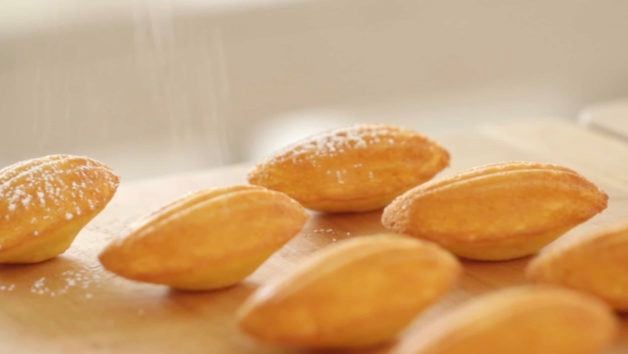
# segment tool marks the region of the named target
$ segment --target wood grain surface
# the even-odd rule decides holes
[[[267,279],[288,269],[305,255],[339,240],[382,231],[379,212],[359,214],[331,215],[314,214],[302,232],[241,284],[224,290],[211,292],[179,292],[164,287],[132,282],[103,271],[95,256],[109,240],[123,232],[137,219],[163,204],[188,192],[206,187],[243,183],[248,166],[233,166],[209,171],[122,184],[114,199],[104,212],[83,230],[69,251],[56,259],[36,265],[0,267],[0,353],[132,353],[136,354],[153,353],[290,353],[294,351],[259,344],[237,331],[233,312],[253,290]],[[601,186],[611,196],[609,208],[602,214],[563,237],[572,237],[628,217],[628,144],[568,123],[539,121],[530,123],[484,126],[463,134],[446,135],[434,137],[452,153],[452,166],[437,178],[468,168],[487,163],[515,160],[529,160],[558,163],[575,169]],[[494,263],[464,262],[465,274],[458,286],[445,298],[418,318],[414,326],[429,326],[430,319],[473,296],[499,288],[524,283],[523,270],[529,258],[514,261]],[[628,353],[628,318],[623,318],[623,335],[609,354]],[[387,347],[370,350],[374,353],[386,353]]]

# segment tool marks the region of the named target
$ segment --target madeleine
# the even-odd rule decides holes
[[[238,314],[238,324],[243,331],[264,342],[292,347],[311,348],[352,348],[369,346],[390,341],[411,322],[416,315],[443,296],[453,285],[461,272],[461,268],[455,257],[434,244],[399,235],[377,235],[349,239],[320,250],[282,275],[261,286],[241,307]]]
[[[529,278],[542,282],[546,282],[569,287],[592,294],[604,300],[615,309],[622,311],[628,311],[628,223],[623,224],[576,238],[571,238],[565,242],[545,250],[529,264],[527,272]]]
[[[80,230],[106,206],[116,192],[119,182],[118,176],[108,167],[101,163],[86,157],[66,155],[51,155],[18,163],[0,170],[0,263],[34,263],[52,258],[65,251],[71,244]]]
[[[299,232],[304,225],[308,217],[302,206],[284,194],[255,186],[234,186],[204,190],[183,198],[163,208],[141,223],[129,233],[108,245],[98,257],[105,268],[125,278],[145,282],[168,285],[175,288],[193,290],[205,290],[221,288],[234,285],[251,273],[271,255]]]
[[[417,132],[387,125],[357,125],[351,127],[334,130],[313,136],[288,147],[256,166],[249,174],[250,183],[286,193],[308,208],[325,212],[359,212],[380,209],[387,205],[392,199],[407,190],[430,179],[449,164],[449,155],[446,150]]]
[[[570,290],[557,288],[526,286],[501,290],[473,299],[446,314],[425,328],[408,334],[404,339],[391,353],[396,354],[484,354],[488,353],[513,354],[595,354],[610,346],[618,332],[617,321],[612,312],[604,303],[592,297]]]
[[[605,209],[607,205],[607,195],[586,179],[572,170],[554,165],[524,162],[513,162],[481,167],[429,185],[416,187],[394,200],[383,212],[382,221],[384,226],[394,231],[434,241],[461,257],[479,260],[506,260],[534,254],[546,244]]]

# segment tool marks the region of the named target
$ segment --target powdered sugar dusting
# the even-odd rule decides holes
[[[81,269],[79,270],[66,270],[58,277],[51,278],[41,277],[37,279],[31,284],[30,291],[33,294],[37,295],[54,297],[63,295],[74,289],[88,289],[100,279],[98,274],[94,273],[87,269]],[[91,294],[89,293],[87,294],[91,299]]]
[[[61,155],[55,155],[16,164],[0,171],[0,211],[4,202],[6,212],[2,219],[9,221],[14,217],[21,217],[24,212],[28,212],[30,224],[35,225],[41,222],[49,223],[60,218],[71,220],[83,214],[85,209],[94,210],[106,203],[117,187],[118,179],[108,168],[95,161],[85,158]],[[39,231],[31,233],[35,236],[39,234]]]
[[[323,172],[328,180],[334,180],[339,185],[344,185],[349,180],[355,178],[356,174],[370,181],[376,180],[375,171],[370,171],[368,161],[361,161],[347,165],[328,163],[324,163],[326,159],[352,152],[366,150],[375,145],[384,148],[398,144],[405,144],[404,140],[397,141],[393,138],[405,130],[393,126],[369,124],[359,125],[318,134],[288,147],[269,159],[266,163],[282,163],[288,161],[296,165],[302,166],[309,165],[315,168],[321,168],[324,164],[326,168]],[[269,174],[270,169],[257,169],[259,179],[271,178]],[[368,154],[361,157],[368,160]]]
[[[16,286],[15,284],[0,284],[0,291],[3,292],[11,292],[15,290]]]
[[[345,183],[344,176],[345,172],[346,174],[346,170],[336,170],[335,173],[337,182],[340,184],[344,184]]]
[[[352,232],[344,232],[340,231],[330,228],[320,228],[312,230],[312,233],[322,235],[329,237],[330,241],[333,243],[337,242],[339,238],[342,239],[342,238],[346,238],[352,236]]]
[[[33,293],[42,295],[49,291],[46,286],[46,277],[42,277],[38,279],[32,284],[30,291]]]
[[[391,138],[384,139],[385,136],[390,135],[393,130],[397,131],[397,128],[381,125],[359,125],[324,133],[314,136],[296,145],[290,146],[284,153],[285,157],[295,160],[306,157],[310,159],[323,156],[332,156],[344,153],[350,149],[365,149],[371,145],[383,143],[394,144],[394,140]]]
[[[22,205],[26,208],[28,208],[32,200],[32,196],[30,195],[25,195],[23,199],[21,201]]]
[[[46,205],[46,201],[45,194],[41,191],[37,191],[37,196],[39,203],[41,207],[45,207]]]

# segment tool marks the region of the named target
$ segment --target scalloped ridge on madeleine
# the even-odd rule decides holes
[[[569,287],[592,294],[602,299],[619,311],[628,311],[628,222],[578,237],[570,237],[542,251],[529,265],[527,271],[528,277],[536,281],[547,282]]]
[[[605,209],[607,205],[607,195],[579,174],[569,169],[554,165],[526,162],[512,162],[485,166],[427,185],[414,188],[394,200],[383,212],[382,222],[385,227],[395,231],[434,241],[458,255],[469,259],[486,260],[507,260],[532,254],[573,227],[585,221]]]
[[[286,193],[310,209],[327,212],[356,212],[380,209],[386,205],[396,196],[413,187],[430,179],[449,164],[449,155],[447,151],[422,135],[413,131],[387,125],[356,125],[346,128],[334,130],[310,137],[284,149],[262,163],[258,164],[249,174],[249,182]]]
[[[285,273],[263,285],[238,310],[238,324],[243,331],[265,342],[293,347],[314,348],[340,348],[363,347],[390,341],[420,312],[447,292],[458,278],[461,268],[455,257],[434,244],[399,235],[387,234],[354,238],[331,245],[317,252]]]
[[[602,302],[593,297],[567,289],[547,287],[522,286],[498,291],[472,299],[442,316],[425,328],[419,328],[408,334],[392,352],[394,354],[484,354],[488,353],[511,354],[595,354],[610,346],[618,332],[618,324],[611,310]]]
[[[254,271],[259,265],[300,231],[308,217],[302,206],[284,194],[256,186],[234,186],[204,190],[178,200],[158,211],[125,236],[111,243],[98,257],[106,269],[126,278],[146,282],[168,285],[175,288],[194,290],[205,290],[225,287],[235,284]]]
[[[17,163],[0,170],[0,263],[35,263],[52,258],[65,251],[70,245],[80,230],[106,206],[116,191],[119,181],[118,177],[105,165],[89,158],[69,155],[51,155]]]

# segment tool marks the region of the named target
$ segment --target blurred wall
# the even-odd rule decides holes
[[[86,2],[75,0],[22,0],[0,13],[0,164],[52,152],[86,153],[107,161],[131,177],[172,172],[239,161],[264,148],[255,143],[267,128],[293,127],[295,138],[301,131],[291,123],[304,116],[306,130],[316,130],[318,120],[325,125],[364,120],[388,121],[429,128],[433,125],[452,124],[463,120],[476,122],[544,116],[572,117],[585,104],[628,95],[628,20],[628,2],[617,0],[586,1],[576,0],[527,1],[377,0],[317,0],[307,1],[251,0],[221,1],[211,0]]]

